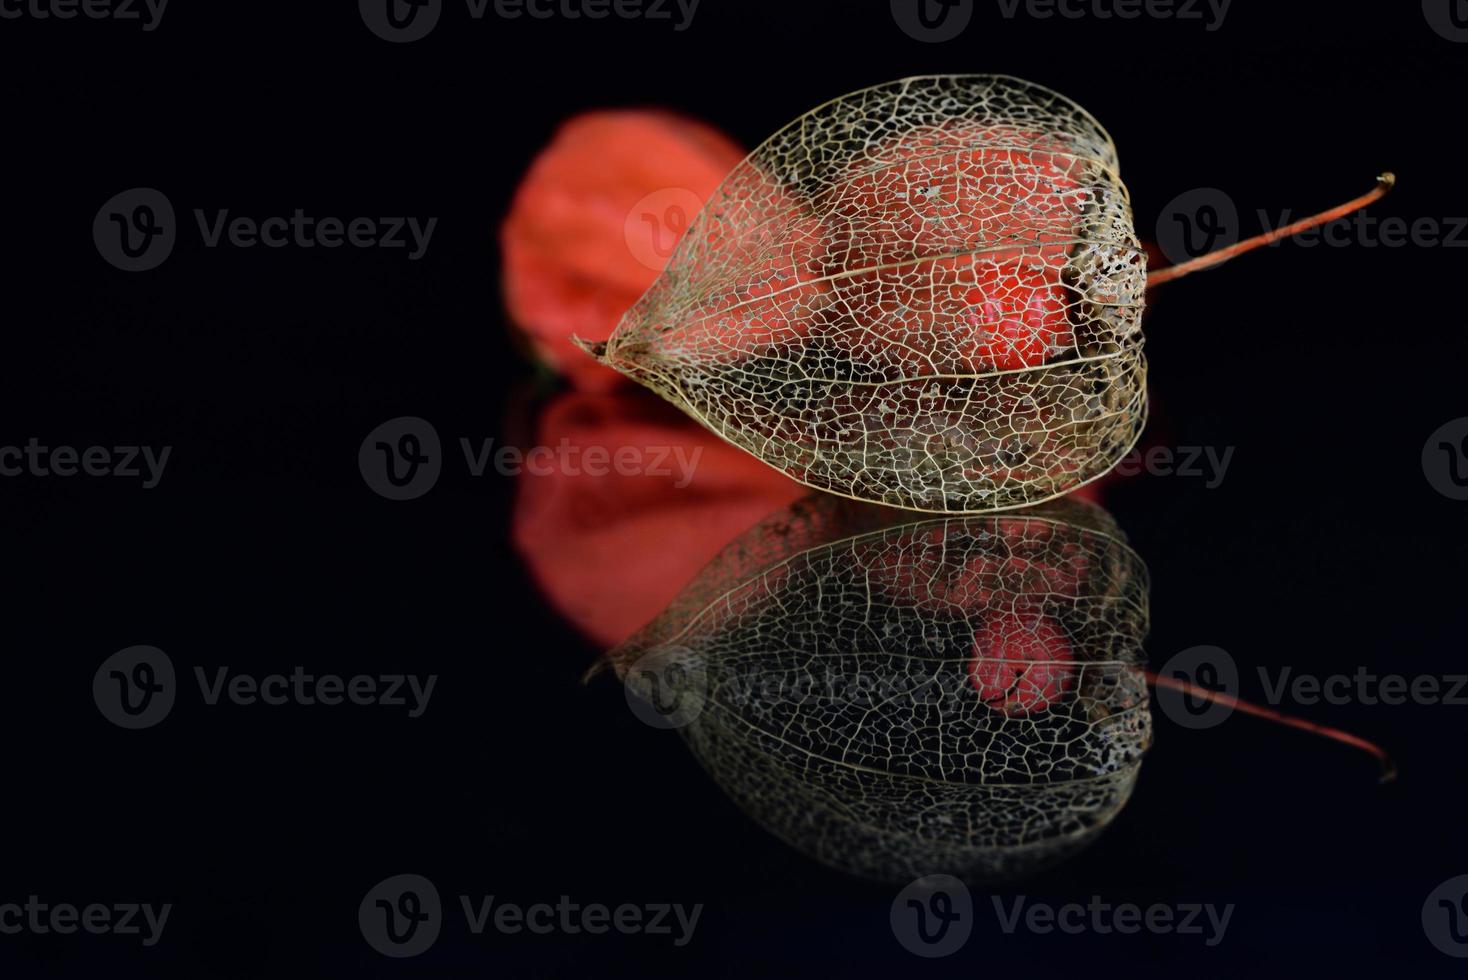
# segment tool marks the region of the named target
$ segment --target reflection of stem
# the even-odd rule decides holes
[[[1358,748],[1374,756],[1380,765],[1379,781],[1385,783],[1394,780],[1397,774],[1397,766],[1385,750],[1373,743],[1344,731],[1285,714],[1276,710],[1240,700],[1228,694],[1201,687],[1179,679],[1161,676],[1149,670],[1144,672],[1149,683],[1155,687],[1165,687],[1178,691],[1283,725],[1305,731]]]
[[[1395,185],[1395,175],[1389,171],[1377,176],[1377,185],[1369,192],[1334,208],[1198,257],[1185,262],[1154,271],[1148,270],[1147,284],[1148,288],[1227,261],[1241,254],[1342,217],[1368,205],[1384,196]]]

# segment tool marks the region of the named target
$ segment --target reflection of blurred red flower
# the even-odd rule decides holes
[[[564,123],[549,146],[536,158],[517,192],[501,236],[504,265],[504,291],[511,319],[526,333],[536,354],[551,368],[585,390],[606,391],[619,383],[620,375],[594,361],[570,342],[573,334],[588,340],[606,340],[621,316],[655,280],[668,253],[667,242],[691,218],[690,207],[707,199],[744,153],[738,146],[709,126],[665,112],[624,110],[588,113]],[[647,222],[632,212],[645,201],[660,202],[659,193],[668,199]]]
[[[654,618],[720,549],[758,520],[809,492],[640,390],[604,394],[571,393],[560,396],[542,414],[535,444],[557,448],[564,441],[583,459],[587,447],[604,447],[611,456],[628,447],[635,449],[645,471],[665,448],[664,476],[650,473],[589,475],[556,465],[548,475],[521,475],[513,519],[513,541],[552,604],[593,641],[611,647]],[[681,488],[680,459],[671,454],[676,447],[685,463],[696,460],[696,478]]]

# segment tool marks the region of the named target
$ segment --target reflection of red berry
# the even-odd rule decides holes
[[[1078,597],[1090,574],[1090,552],[1080,541],[1070,539],[1048,521],[1008,517],[986,522],[994,537],[986,543],[959,544],[946,524],[904,532],[901,537],[885,536],[858,546],[854,552],[868,584],[890,601],[913,605],[927,612],[979,615],[1025,596]]]
[[[969,681],[987,706],[1010,717],[1023,717],[1048,709],[1075,686],[1075,668],[1068,638],[1057,623],[1038,609],[1021,607],[1018,611],[997,612],[976,632],[973,645],[974,658],[969,665]]]

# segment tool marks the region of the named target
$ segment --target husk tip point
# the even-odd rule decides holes
[[[598,360],[604,360],[607,348],[607,341],[590,341],[573,335],[571,339],[574,344],[587,353]]]

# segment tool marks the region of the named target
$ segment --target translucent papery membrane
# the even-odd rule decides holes
[[[732,730],[720,726],[720,714],[687,734],[691,749],[740,807],[778,838],[823,863],[860,876],[902,882],[933,873],[948,873],[973,881],[1001,880],[1027,874],[1066,858],[1092,842],[1124,806],[1133,789],[1138,770],[1136,764],[1094,777],[1051,783],[1012,785],[962,784],[905,776],[877,775],[841,762],[814,757],[782,743],[756,749]]]
[[[980,576],[964,584],[983,593],[977,605],[961,613],[880,596],[875,584],[869,600],[859,579],[809,578],[793,572],[773,594],[740,597],[717,629],[684,633],[678,640],[681,665],[705,701],[696,725],[716,724],[724,737],[744,740],[753,751],[791,749],[813,764],[837,763],[890,774],[951,782],[1036,783],[1096,776],[1138,763],[1149,735],[1145,678],[1136,663],[1145,616],[1128,596],[1036,600],[1001,591],[1000,576]]]
[[[835,100],[792,123],[739,165],[696,219],[661,278],[626,316],[604,351],[606,361],[666,397],[725,438],[808,485],[861,499],[938,512],[977,512],[1038,502],[1106,472],[1135,440],[1145,412],[1140,324],[1146,270],[1110,141],[1087,114],[1061,97],[1011,78],[974,76],[907,80]],[[1024,457],[1019,476],[994,451],[1011,435],[1003,451]],[[935,465],[915,473],[914,462],[932,455]]]
[[[986,878],[1019,873],[1063,856],[1090,840],[1124,804],[1151,738],[1142,645],[1148,626],[1148,572],[1102,509],[1068,500],[1021,514],[894,523],[890,511],[817,495],[767,519],[727,547],[659,618],[609,656],[629,685],[638,686],[640,663],[677,664],[657,677],[663,699],[699,707],[681,730],[692,750],[724,789],[771,832],[834,866],[880,879],[943,872]]]
[[[1017,507],[1055,497],[1109,471],[1136,444],[1146,420],[1145,365],[1138,342],[1107,355],[1016,373],[963,377],[922,376],[893,382],[837,382],[811,379],[791,363],[772,359],[764,368],[789,369],[786,377],[746,371],[737,390],[729,389],[726,377],[703,370],[685,373],[680,380],[685,405],[719,434],[811,487],[865,500],[926,511],[982,511]]]
[[[750,752],[789,754],[792,768],[817,772],[828,766],[848,767],[929,781],[994,785],[1035,785],[1101,776],[1137,766],[1150,737],[1145,681],[1140,669],[1115,665],[1074,667],[1066,672],[1062,699],[1042,711],[1012,718],[985,701],[964,668],[988,666],[976,657],[934,677],[902,676],[895,673],[827,675],[822,665],[756,678],[712,677],[707,701],[689,736],[713,725],[720,738],[740,740]],[[769,694],[778,689],[790,692],[778,698]],[[863,671],[875,671],[875,664],[862,664]]]

